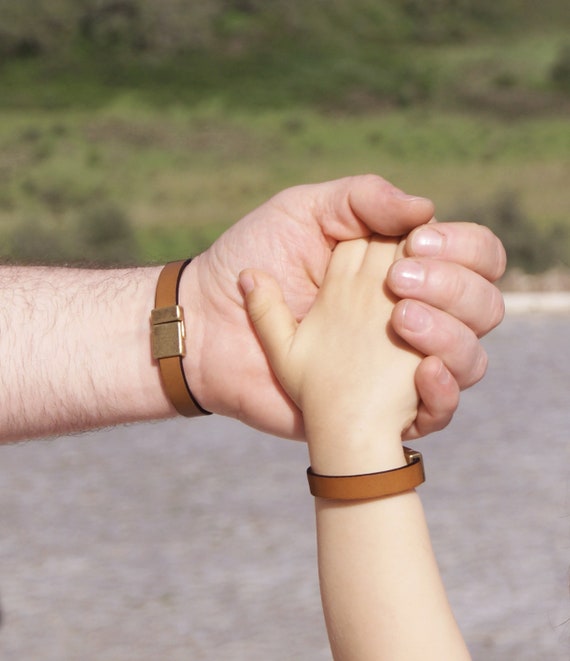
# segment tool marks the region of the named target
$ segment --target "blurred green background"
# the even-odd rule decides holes
[[[409,192],[434,198],[439,220],[466,219],[489,224],[507,244],[511,266],[531,273],[570,265],[570,2],[561,0],[227,0],[0,0],[0,258],[30,263],[144,263],[178,258],[204,249],[226,227],[283,187],[364,172],[379,173]]]

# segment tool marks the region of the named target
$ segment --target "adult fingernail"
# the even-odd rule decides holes
[[[425,272],[421,263],[410,259],[402,259],[394,263],[391,270],[390,279],[395,286],[401,289],[407,290],[414,289],[421,286],[424,282],[425,278]]]
[[[405,302],[402,314],[403,316],[403,325],[405,329],[414,332],[423,332],[429,329],[432,324],[432,317],[429,311],[422,306],[412,301]]]
[[[443,246],[444,237],[440,232],[430,227],[425,227],[416,231],[411,238],[411,244],[412,252],[417,255],[428,256],[435,256],[439,254]]]
[[[420,196],[410,195],[396,188],[391,189],[391,194],[398,199],[405,201],[410,202],[418,200],[425,200],[428,199]]]

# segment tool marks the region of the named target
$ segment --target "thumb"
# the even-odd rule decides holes
[[[281,290],[276,280],[268,274],[262,271],[252,269],[248,269],[239,273],[239,282],[245,297],[246,309],[269,361],[276,375],[281,382],[285,381],[286,363],[286,358],[298,325],[296,320],[285,301]]]

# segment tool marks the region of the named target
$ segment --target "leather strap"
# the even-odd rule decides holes
[[[183,261],[171,262],[165,265],[159,276],[155,298],[155,308],[151,313],[152,329],[152,346],[153,358],[158,361],[164,388],[175,409],[182,415],[188,417],[211,414],[201,406],[193,395],[187,382],[183,367],[183,358],[185,354],[185,330],[183,309],[178,304],[178,297],[180,280],[184,270],[192,260],[188,259]]]
[[[425,481],[425,477],[422,454],[409,448],[404,448],[407,465],[395,469],[369,474],[342,476],[325,476],[314,473],[310,467],[306,470],[311,494],[317,497],[340,500],[358,500],[378,498],[399,494],[413,489]]]

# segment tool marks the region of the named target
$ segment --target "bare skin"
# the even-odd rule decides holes
[[[184,271],[180,294],[189,333],[185,370],[195,396],[209,411],[235,417],[256,428],[285,437],[304,438],[303,417],[272,374],[244,307],[237,276],[248,265],[274,274],[298,321],[307,314],[323,281],[334,247],[340,241],[380,233],[386,236],[403,236],[433,218],[433,204],[427,199],[407,196],[380,177],[368,175],[284,190],[234,225]],[[0,266],[0,351],[3,358],[0,374],[0,441],[12,441],[176,415],[160,383],[158,368],[149,355],[149,319],[159,267],[104,271]],[[409,435],[427,434],[448,424],[457,406],[459,391],[481,378],[485,370],[485,353],[477,339],[502,319],[502,301],[493,281],[504,272],[504,252],[498,238],[475,224],[435,224],[444,241],[439,254],[422,255],[426,248],[411,235],[406,244],[406,262],[412,256],[425,267],[425,280],[413,290],[407,289],[406,300],[395,308],[392,321],[395,331],[429,358],[421,362],[414,378],[422,401]],[[429,312],[431,323],[417,331],[408,328],[416,304]],[[398,296],[409,280],[392,267],[387,283]],[[462,305],[460,293],[468,291],[480,313],[476,315]]]
[[[419,400],[413,377],[422,357],[393,332],[390,325],[395,298],[383,284],[397,251],[397,241],[374,237],[339,243],[314,305],[300,324],[285,301],[277,282],[265,272],[249,269],[240,274],[249,314],[277,378],[304,416],[311,466],[320,475],[351,475],[388,470],[405,464],[401,441],[403,432],[417,416]],[[320,582],[324,612],[333,655],[337,661],[467,661],[470,656],[451,611],[434,556],[421,503],[415,491],[384,498],[346,502],[315,498]]]

